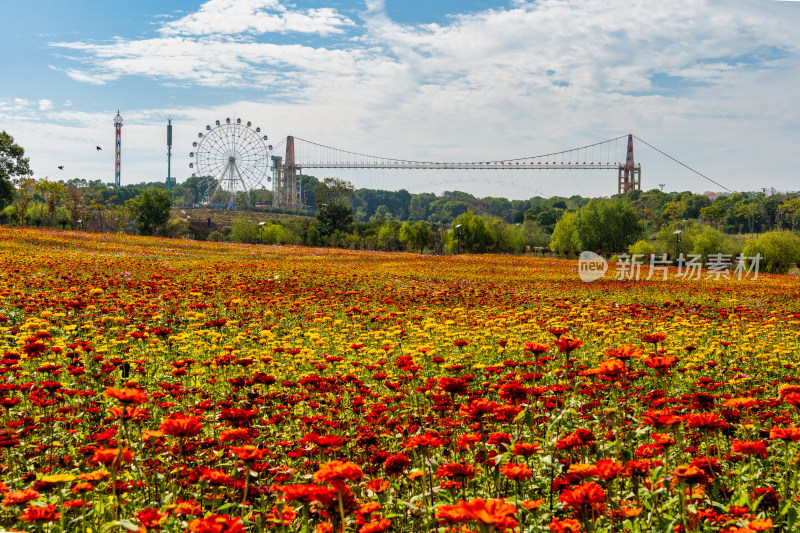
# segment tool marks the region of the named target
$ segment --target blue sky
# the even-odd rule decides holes
[[[26,148],[36,177],[113,180],[113,118],[119,108],[123,117],[122,183],[162,180],[166,174],[165,124],[169,115],[174,123],[173,174],[180,181],[189,176],[191,143],[206,125],[235,115],[262,127],[275,145],[288,134],[352,151],[398,158],[437,161],[474,161],[520,157],[570,149],[631,132],[733,190],[800,190],[800,109],[796,99],[800,82],[800,2],[765,0],[575,0],[447,1],[395,0],[339,1],[227,0],[106,2],[84,1],[0,0],[3,16],[0,20],[0,126]],[[394,171],[384,174],[342,173],[357,186],[422,191],[464,190],[480,196],[609,195],[617,192],[615,171],[570,171],[508,176],[501,173],[422,173]],[[720,189],[645,146],[637,145],[636,155],[643,168],[643,187],[702,192]],[[333,171],[314,171],[319,178],[338,174]]]

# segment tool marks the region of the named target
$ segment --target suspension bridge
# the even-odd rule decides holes
[[[198,150],[189,154],[195,158],[200,175],[213,176],[218,180],[217,190],[252,190],[253,185],[260,185],[265,174],[272,183],[274,206],[285,208],[303,208],[305,203],[300,178],[310,170],[333,170],[365,173],[370,181],[380,174],[378,188],[387,188],[387,171],[407,175],[402,178],[403,188],[409,190],[448,183],[481,182],[512,186],[532,191],[530,174],[554,171],[616,170],[617,193],[622,194],[641,189],[642,165],[634,160],[634,139],[725,190],[729,189],[632,134],[625,135],[571,149],[518,158],[470,161],[428,161],[383,157],[345,150],[293,136],[287,136],[274,147],[266,144],[267,136],[258,128],[238,118],[216,123],[216,127],[206,126],[206,131],[198,134],[200,141],[192,143]],[[437,182],[430,178],[433,171],[458,171],[453,179]],[[415,187],[406,172],[415,170],[418,176],[424,176],[422,185]],[[510,184],[508,176],[522,177]]]
[[[410,160],[376,156],[344,150],[291,136],[287,137],[272,150],[275,154],[285,143],[285,158],[272,155],[272,176],[275,205],[281,207],[302,207],[303,196],[299,177],[305,169],[386,170],[457,170],[462,171],[495,170],[527,172],[549,170],[617,170],[618,193],[622,194],[641,188],[641,164],[634,161],[633,134],[628,134],[624,162],[618,157],[620,141],[624,144],[626,135],[573,149],[533,156],[510,159],[461,162]]]

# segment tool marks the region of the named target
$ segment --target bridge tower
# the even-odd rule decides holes
[[[294,137],[289,135],[286,139],[286,146],[285,161],[281,163],[281,157],[273,157],[273,180],[274,186],[273,205],[277,207],[288,208],[299,208],[303,206],[303,201],[300,180],[301,168],[296,164],[295,155]]]
[[[620,165],[618,169],[618,194],[624,194],[634,190],[641,190],[641,164],[636,165],[634,162],[633,137],[630,133],[628,139],[626,161],[624,165]]]

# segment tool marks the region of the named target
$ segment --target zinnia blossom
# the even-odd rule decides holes
[[[58,507],[53,505],[37,506],[29,504],[24,511],[19,517],[22,520],[29,522],[51,522],[59,520],[61,516],[60,512],[58,512]]]
[[[353,481],[361,479],[363,475],[361,468],[356,464],[346,461],[335,460],[328,463],[322,464],[313,477],[314,481],[318,483],[328,483],[336,486],[340,485],[345,481]]]
[[[500,468],[500,474],[511,480],[524,481],[532,477],[533,473],[527,465],[523,463],[507,463]]]
[[[166,434],[181,438],[188,438],[196,436],[202,432],[202,418],[197,416],[188,415],[181,413],[175,413],[163,419],[162,423],[159,428]]]
[[[123,404],[140,404],[147,401],[147,392],[133,388],[124,388],[120,389],[111,387],[108,387],[105,392],[105,396],[116,399]]]
[[[606,498],[606,495],[601,486],[594,482],[587,482],[566,490],[559,495],[559,501],[563,502],[569,507],[578,510],[585,506],[594,509],[601,509]]]
[[[133,454],[130,449],[126,447],[125,449],[113,448],[99,448],[95,451],[91,461],[106,466],[110,466],[117,468],[123,463],[130,463],[133,459]]]
[[[232,517],[228,515],[220,515],[218,514],[209,516],[205,518],[199,518],[192,521],[189,525],[189,531],[193,533],[246,533],[244,525],[240,517]]]
[[[734,440],[732,444],[732,452],[747,455],[761,455],[762,457],[766,457],[768,452],[765,443],[761,441],[746,441]]]

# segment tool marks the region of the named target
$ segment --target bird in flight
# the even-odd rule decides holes
[[[96,146],[96,150],[99,151],[103,150],[102,149],[100,146]]]
[[[58,169],[63,170],[64,168],[64,166],[58,166]]]

